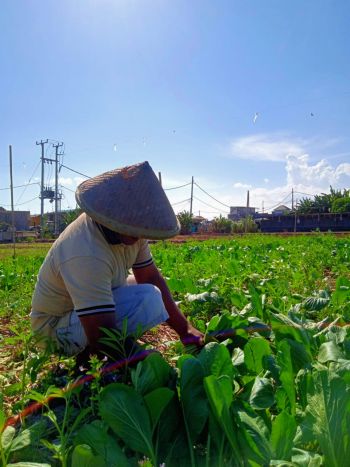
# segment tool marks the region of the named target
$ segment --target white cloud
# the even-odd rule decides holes
[[[274,161],[285,161],[288,156],[299,156],[305,153],[305,147],[307,146],[307,142],[300,139],[294,139],[281,134],[256,134],[239,138],[232,141],[230,145],[230,155],[238,158],[251,160]]]
[[[308,154],[304,154],[299,156],[288,156],[285,167],[286,173],[286,179],[285,184],[276,187],[272,189],[268,189],[264,187],[259,187],[253,188],[250,192],[251,205],[260,209],[264,201],[265,211],[274,206],[281,203],[291,207],[292,197],[292,188],[294,191],[294,202],[310,195],[311,198],[314,194],[329,193],[330,186],[340,189],[349,187],[350,183],[350,163],[342,163],[334,167],[328,163],[324,158],[314,164],[310,164],[310,158]]]
[[[75,188],[76,187],[82,182],[87,179],[82,177],[77,176],[73,177],[61,177],[61,175],[58,179],[58,183],[62,185]],[[48,180],[48,184],[52,186],[56,185],[55,184],[55,180],[56,179],[52,178]]]
[[[59,177],[58,181],[59,183],[60,184],[68,186],[72,186],[73,184],[73,179],[69,177]],[[54,179],[53,181],[50,183],[54,183]]]
[[[342,163],[335,167],[330,164],[324,159],[322,159],[313,165],[309,163],[309,154],[305,154],[298,157],[292,156],[288,156],[286,164],[287,184],[290,186],[296,185],[309,186],[317,186],[321,189],[329,189],[330,184],[335,187],[343,181],[343,177],[350,177],[350,163]],[[349,183],[350,179],[346,182]]]
[[[336,177],[338,178],[342,176],[343,175],[349,176],[350,178],[350,164],[348,163],[342,163],[338,165],[336,169]]]
[[[280,203],[291,206],[293,188],[294,192],[294,201],[306,196],[306,194],[312,195],[329,192],[330,186],[340,189],[350,187],[350,163],[344,162],[334,166],[328,161],[335,157],[331,156],[311,162],[309,154],[319,154],[340,142],[338,139],[329,139],[324,141],[320,138],[314,138],[306,141],[300,138],[294,138],[286,134],[258,134],[237,138],[230,143],[230,156],[255,161],[285,162],[285,180],[277,186],[270,188],[263,186],[250,187],[245,184],[236,182],[234,188],[250,188],[250,204],[261,211],[263,203],[266,210]],[[231,205],[242,205],[241,194],[236,196],[232,196]],[[271,187],[271,182],[268,178],[264,178],[263,182]]]
[[[237,182],[233,184],[233,187],[239,189],[248,189],[252,188],[252,185],[239,182]]]

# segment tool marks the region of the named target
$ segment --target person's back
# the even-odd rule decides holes
[[[52,339],[65,354],[77,354],[88,345],[95,351],[101,350],[100,339],[103,335],[101,328],[122,329],[126,321],[128,334],[132,334],[140,328],[144,331],[167,320],[183,339],[192,338],[199,342],[203,336],[190,325],[181,313],[173,299],[164,279],[154,264],[146,238],[163,239],[176,235],[180,227],[172,208],[149,163],[145,162],[104,173],[84,182],[77,188],[76,199],[84,213],[70,225],[64,231],[52,246],[40,270],[32,301],[31,322],[33,331],[42,337]],[[127,285],[127,278],[131,267],[135,278],[134,285]]]
[[[83,263],[91,258],[108,258],[109,253],[102,236],[96,228],[92,220],[84,212],[66,228],[52,246],[47,255],[40,269],[35,289],[32,300],[32,309],[38,312],[47,313],[54,316],[61,316],[72,310],[73,306],[72,298],[67,289],[67,285],[62,277],[62,269],[72,269],[72,275],[76,266],[80,265],[76,274],[81,274]]]

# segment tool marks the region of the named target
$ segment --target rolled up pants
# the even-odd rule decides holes
[[[169,316],[165,308],[162,298],[160,290],[156,287],[150,284],[139,284],[135,285],[131,284],[112,289],[116,310],[117,329],[122,330],[126,325],[126,331],[128,335],[143,332],[167,320]],[[77,354],[85,348],[88,343],[87,338],[77,313],[73,310],[61,317],[54,316],[33,310],[30,314],[32,328],[34,333],[39,337],[43,337],[43,343],[47,338],[51,339],[61,352],[69,356]]]

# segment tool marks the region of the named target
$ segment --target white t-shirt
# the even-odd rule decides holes
[[[103,234],[91,218],[84,213],[67,227],[51,247],[40,269],[32,301],[32,310],[54,316],[61,317],[75,309],[79,317],[102,312],[115,312],[115,306],[111,289],[125,285],[130,268],[141,268],[153,263],[147,240],[140,239],[133,245],[118,244],[114,245],[108,243]]]

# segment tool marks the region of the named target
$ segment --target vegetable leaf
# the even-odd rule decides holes
[[[142,397],[133,388],[117,383],[113,383],[103,389],[100,398],[100,411],[102,418],[125,443],[130,448],[149,456],[153,456],[152,435],[151,426],[149,416]]]
[[[308,395],[308,406],[306,410],[306,416],[302,424],[306,434],[309,434],[317,440],[324,455],[325,460],[324,464],[330,467],[341,467],[348,464],[350,456],[350,434],[349,430],[350,422],[350,390],[348,385],[340,378],[333,373],[326,370],[321,370],[313,375],[315,387],[315,392]]]

